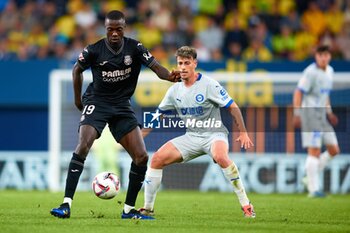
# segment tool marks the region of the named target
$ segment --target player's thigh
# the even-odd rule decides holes
[[[99,137],[99,134],[95,127],[87,124],[85,125],[81,125],[79,129],[79,143],[85,143],[89,144],[89,148],[90,146],[91,148],[93,141]]]
[[[175,163],[179,163],[183,161],[183,160],[182,156],[180,152],[174,145],[171,141],[169,141],[166,143],[156,151],[152,157],[151,162],[150,161],[151,168],[157,169],[161,169],[168,165]]]
[[[108,121],[110,130],[113,136],[116,140],[118,142],[120,142],[124,136],[125,136],[136,128],[139,128],[139,124],[136,118],[133,113],[129,114],[117,116],[116,116],[112,119]],[[135,143],[139,142],[139,140],[135,140],[136,141]],[[138,134],[138,131],[141,131],[137,130],[136,134]],[[141,137],[142,139],[142,135],[141,133]],[[136,138],[139,139],[139,138],[140,137]]]
[[[120,143],[123,147],[129,154],[133,160],[137,165],[143,165],[147,164],[148,158],[147,152],[139,125],[136,118],[133,114],[126,114],[128,115],[123,115],[115,117],[109,121],[109,127],[112,134],[116,141]]]
[[[104,110],[104,107],[90,103],[85,105],[84,104],[84,109],[82,113],[79,125],[79,141],[75,151],[78,154],[82,156],[86,156],[93,143],[95,139],[99,138],[107,122],[108,116],[109,118],[109,113]]]
[[[99,135],[97,131],[93,126],[89,125],[81,125],[79,128],[79,138],[77,146],[75,150],[75,153],[82,157],[82,159],[85,159],[89,151],[92,146],[94,141],[99,137]]]
[[[301,134],[302,142],[302,146],[305,148],[321,148],[322,144],[322,132],[316,131],[312,132],[307,131],[303,131]]]
[[[328,151],[331,156],[334,156],[340,153],[340,149],[339,147],[337,138],[335,133],[334,131],[332,132],[325,132],[324,135],[324,144],[325,144]]]
[[[332,132],[325,132],[323,135],[323,141],[326,146],[329,145],[338,145],[338,141],[335,133],[334,131]]]
[[[227,135],[222,133],[216,133],[218,134],[213,134],[209,139],[207,143],[204,147],[212,157],[216,163],[217,162],[221,167],[228,167],[232,162],[229,157],[228,154],[229,146],[228,142]]]
[[[190,161],[191,160],[197,157],[205,154],[205,152],[202,146],[203,144],[203,138],[200,137],[190,136],[187,134],[180,136],[175,138],[170,141],[177,149],[180,153],[184,162]]]
[[[307,149],[308,155],[314,156],[315,157],[319,157],[321,153],[321,148],[317,147],[308,147]]]
[[[204,144],[202,145],[207,153],[215,153],[215,154],[228,152],[228,136],[226,133],[216,132],[218,133],[214,133],[204,141],[203,142]]]
[[[121,138],[119,142],[133,158],[146,155],[146,149],[139,126],[137,126],[132,130],[130,131]]]
[[[81,126],[86,125],[92,126],[97,132],[98,135],[97,138],[101,135],[103,130],[112,114],[111,110],[102,103],[98,103],[91,102],[87,103],[84,103],[84,109],[81,116],[79,127],[79,132],[80,134]]]

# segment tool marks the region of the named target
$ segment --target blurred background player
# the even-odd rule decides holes
[[[122,218],[152,219],[150,217],[141,215],[134,207],[138,193],[141,188],[147,168],[148,157],[142,136],[140,128],[130,103],[130,99],[135,90],[142,64],[150,68],[159,78],[174,82],[179,73],[171,72],[161,66],[145,47],[140,42],[123,36],[126,26],[124,13],[114,10],[107,13],[105,20],[106,37],[84,48],[73,68],[73,78],[75,105],[82,113],[79,129],[79,141],[69,165],[63,202],[58,208],[54,208],[49,212],[54,216],[62,218],[69,218],[72,201],[84,166],[84,162],[93,143],[101,134],[107,123],[115,140],[121,144],[131,157],[132,161],[129,176],[129,183]],[[93,79],[82,97],[81,92],[83,80],[83,71],[91,67]]]
[[[240,132],[239,137],[235,140],[240,142],[242,148],[250,148],[253,144],[248,136],[240,109],[228,94],[224,88],[216,81],[200,73],[196,72],[197,62],[197,54],[195,48],[184,46],[177,50],[176,55],[178,69],[180,72],[182,82],[177,83],[170,87],[161,103],[156,114],[164,113],[175,109],[177,113],[184,122],[199,122],[203,123],[207,121],[216,122],[209,127],[201,127],[196,124],[193,126],[187,126],[186,134],[175,138],[165,143],[153,156],[145,180],[145,200],[144,207],[140,209],[141,213],[148,215],[154,215],[154,206],[156,195],[161,183],[163,168],[171,164],[176,163],[187,162],[201,155],[209,154],[213,159],[222,169],[225,176],[232,185],[241,205],[245,216],[255,218],[255,213],[253,207],[246,194],[244,187],[240,178],[238,169],[234,162],[229,158],[228,153],[229,146],[228,141],[228,132],[221,119],[220,107],[226,108],[234,118],[236,124]]]
[[[301,127],[302,146],[307,149],[308,156],[305,163],[307,188],[310,197],[325,197],[324,193],[320,189],[320,183],[319,176],[331,158],[337,155],[340,151],[336,135],[332,126],[337,124],[338,120],[336,116],[332,111],[330,99],[330,92],[332,88],[334,69],[329,65],[331,58],[331,54],[328,46],[323,45],[316,48],[315,59],[315,63],[310,64],[304,71],[303,75],[299,81],[293,97],[294,115],[294,124],[297,128]],[[321,154],[322,145],[326,145],[326,150]]]

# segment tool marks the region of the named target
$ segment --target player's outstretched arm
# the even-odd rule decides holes
[[[294,127],[299,128],[301,127],[301,120],[300,116],[301,112],[301,105],[303,94],[301,90],[297,89],[294,91],[293,98],[293,110],[294,114],[293,121]]]
[[[240,136],[236,139],[236,141],[240,141],[241,145],[241,148],[247,149],[254,145],[250,139],[247,132],[244,122],[242,114],[238,106],[234,101],[228,108],[231,115],[234,117],[235,121],[236,124],[240,132]]]
[[[330,125],[336,126],[338,123],[338,117],[333,113],[331,105],[330,99],[328,96],[326,108],[327,113],[327,117],[329,121],[332,124]]]
[[[79,63],[75,63],[73,69],[72,73],[73,79],[74,96],[75,106],[81,111],[83,110],[83,106],[81,96],[83,80],[83,72],[82,68],[77,64]]]
[[[151,69],[154,73],[155,72],[160,79],[167,80],[171,82],[178,82],[180,79],[180,72],[178,71],[174,71],[174,70],[170,72],[164,67],[156,61],[152,66]]]

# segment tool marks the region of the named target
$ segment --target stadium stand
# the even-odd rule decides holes
[[[77,55],[86,44],[91,43],[104,36],[104,24],[103,19],[106,12],[112,9],[118,9],[125,12],[129,21],[127,35],[136,38],[145,44],[162,60],[172,61],[175,48],[185,44],[199,46],[204,45],[203,57],[199,56],[203,61],[229,59],[249,61],[262,61],[281,60],[302,61],[311,57],[314,47],[318,44],[329,44],[332,48],[335,59],[350,60],[349,51],[345,49],[350,39],[350,1],[344,0],[303,1],[293,0],[260,0],[256,1],[248,0],[237,0],[233,1],[223,0],[211,1],[199,0],[187,1],[179,0],[175,1],[165,0],[159,4],[154,0],[114,1],[72,0],[33,0],[29,1],[19,0],[1,0],[0,11],[0,60],[21,60],[55,58],[66,60],[75,60]]]

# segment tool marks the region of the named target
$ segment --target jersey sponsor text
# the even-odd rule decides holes
[[[102,75],[103,81],[108,82],[117,82],[125,79],[129,77],[131,72],[131,67],[128,68],[123,70],[106,71],[102,71]]]

